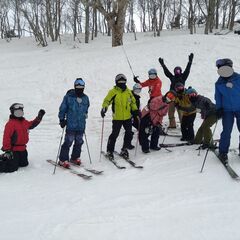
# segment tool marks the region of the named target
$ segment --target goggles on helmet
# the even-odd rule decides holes
[[[233,63],[231,59],[226,58],[224,59],[218,59],[216,62],[216,67],[220,68],[222,66],[228,66],[232,67],[233,65]]]
[[[187,95],[191,98],[192,97],[197,97],[197,93],[193,92],[191,93],[190,93]]]
[[[12,106],[12,109],[16,110],[19,109],[23,109],[24,107],[24,105],[22,104],[16,104]]]
[[[80,78],[79,78],[75,80],[74,84],[75,88],[84,88],[85,86],[85,82]]]

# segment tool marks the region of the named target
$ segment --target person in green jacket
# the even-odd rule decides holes
[[[128,158],[129,156],[127,149],[133,149],[135,146],[131,145],[132,136],[132,123],[131,119],[133,114],[133,117],[138,117],[139,113],[136,103],[136,101],[130,89],[128,89],[126,84],[127,80],[126,76],[123,74],[118,74],[115,78],[116,85],[109,91],[102,104],[101,117],[104,118],[106,113],[109,106],[112,105],[113,118],[112,123],[112,132],[108,139],[107,148],[107,157],[112,160],[114,159],[113,153],[114,151],[116,140],[119,134],[122,125],[125,130],[125,134],[123,144],[120,155],[123,157]]]

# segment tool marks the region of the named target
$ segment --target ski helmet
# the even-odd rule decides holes
[[[224,59],[218,59],[216,62],[216,67],[219,68],[223,66],[226,66],[233,67],[233,63],[231,59],[226,58]]]
[[[137,83],[135,85],[134,83],[133,89],[133,93],[137,95],[140,94],[142,88],[141,84]]]
[[[126,85],[127,80],[126,76],[123,74],[118,74],[117,76],[116,74],[115,80],[116,84],[119,83],[125,83]]]
[[[74,87],[77,88],[81,88],[79,89],[85,88],[85,83],[82,78],[77,78],[74,83]]]
[[[175,91],[171,90],[167,92],[163,97],[163,101],[167,103],[173,102],[175,100],[176,96],[177,95]]]
[[[182,73],[182,68],[179,66],[178,66],[174,68],[174,75],[177,76],[181,75]]]
[[[186,90],[186,94],[190,97],[196,97],[198,94],[196,90],[194,88],[190,87]]]
[[[181,82],[177,82],[175,85],[175,87],[174,87],[176,92],[179,93],[184,91],[184,86]]]
[[[19,118],[23,117],[24,113],[23,111],[24,105],[20,103],[15,103],[11,105],[9,109],[12,115],[18,118]]]

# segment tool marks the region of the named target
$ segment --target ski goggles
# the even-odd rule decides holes
[[[85,86],[85,82],[80,78],[78,79],[76,79],[74,83],[76,89],[77,88],[84,88]]]
[[[228,58],[224,59],[218,59],[216,62],[216,67],[220,68],[222,66],[228,66],[232,67],[233,65],[233,63],[231,59],[226,59]]]
[[[14,110],[21,109],[25,108],[24,107],[24,105],[22,104],[15,104],[13,107]]]
[[[123,74],[118,74],[115,79],[116,83],[117,82],[124,81],[126,83],[127,80],[125,75]],[[120,82],[122,83],[124,82]]]
[[[176,97],[175,96],[173,93],[169,92],[168,94],[167,92],[166,98],[167,102],[171,102],[175,100]]]
[[[193,92],[194,93],[190,93],[188,94],[189,98],[193,97],[197,97],[197,93]]]
[[[182,92],[184,90],[184,86],[177,86],[176,88],[175,86],[175,91],[178,92]]]
[[[155,74],[150,74],[149,77],[149,79],[154,79],[158,76]]]
[[[126,81],[127,80],[121,79],[117,81],[118,85],[120,83],[124,83],[125,85]]]

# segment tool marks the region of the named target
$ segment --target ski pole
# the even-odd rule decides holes
[[[208,153],[210,149],[210,145],[207,149],[204,159],[202,165],[200,172],[201,174],[203,171],[203,170],[206,160]],[[212,143],[214,134],[217,126],[218,120],[217,120],[214,128],[210,142],[211,143]]]
[[[134,73],[131,65],[128,57],[124,47],[123,44],[123,43],[121,40],[122,46],[122,47],[124,54],[126,58],[131,71],[133,75],[134,76],[136,75]]]
[[[65,130],[65,126],[62,131],[61,138],[60,139],[59,146],[56,158],[54,169],[53,174],[55,174],[56,170],[57,162],[59,157],[62,141]]]
[[[84,133],[85,137],[86,144],[89,158],[90,164],[92,164],[91,158],[90,154],[89,147],[87,139],[86,133]]]
[[[169,128],[167,128],[166,134],[165,134],[163,139],[162,144],[164,144],[166,137],[167,137]],[[169,152],[173,152],[167,148],[163,148],[167,151]]]
[[[103,140],[104,126],[104,117],[102,120],[102,124],[101,137],[100,149],[100,153],[99,162],[101,161],[102,151],[103,144]]]

